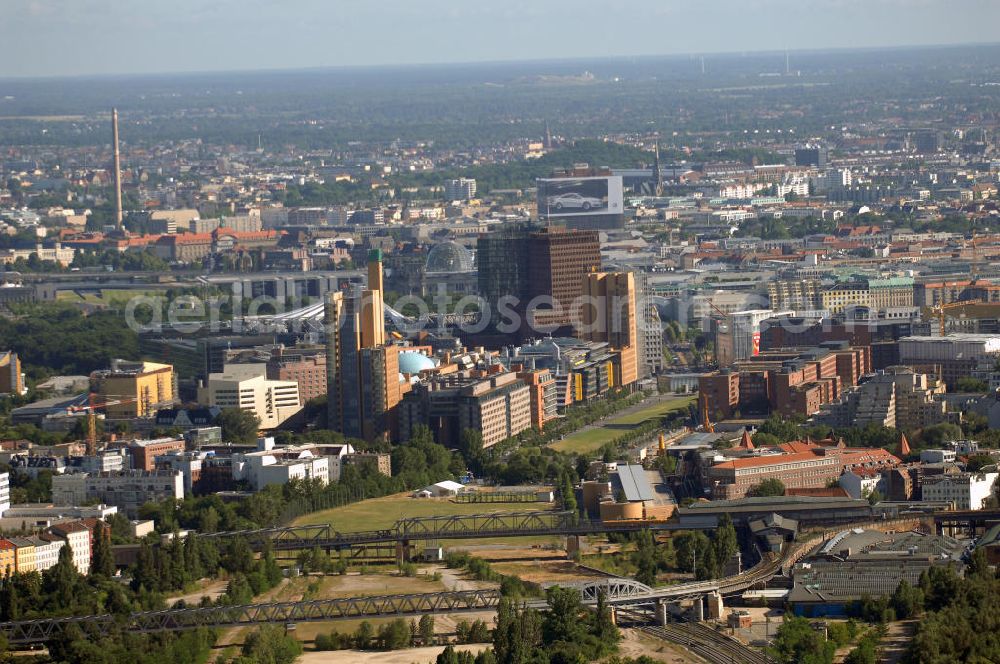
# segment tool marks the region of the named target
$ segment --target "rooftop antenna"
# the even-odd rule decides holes
[[[112,108],[112,115],[113,152],[114,158],[114,171],[115,191],[116,207],[115,212],[116,228],[121,231],[123,223],[122,195],[120,156],[118,117],[118,112],[116,108]]]

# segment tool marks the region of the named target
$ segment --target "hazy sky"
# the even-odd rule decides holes
[[[0,0],[0,76],[62,75],[309,67],[409,63],[454,62],[840,47],[864,47],[997,41],[996,25],[1000,24],[1000,0]]]

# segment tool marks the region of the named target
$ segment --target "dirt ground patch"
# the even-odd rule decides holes
[[[570,583],[597,578],[605,578],[604,575],[578,567],[574,562],[563,560],[537,560],[528,561],[493,563],[492,568],[501,574],[517,576],[524,581],[542,584],[547,583]]]
[[[704,664],[705,660],[681,647],[645,634],[639,630],[625,629],[622,633],[623,638],[619,646],[619,655],[624,657],[635,658],[646,656],[657,661],[675,664]]]
[[[917,621],[913,620],[894,622],[889,624],[887,633],[881,642],[882,656],[879,664],[897,664],[905,653],[915,633]]]
[[[297,660],[297,664],[365,664],[369,663],[386,664],[420,664],[433,663],[438,655],[444,650],[445,646],[414,648],[389,652],[371,652],[350,650],[326,652],[314,652],[304,654]],[[477,654],[489,646],[484,645],[468,645],[456,646],[456,650],[467,651]]]
[[[445,590],[445,586],[439,581],[435,581],[430,577],[437,568],[433,568],[415,577],[407,577],[396,574],[375,575],[377,574],[362,575],[358,574],[332,575],[321,577],[305,577],[312,582],[321,579],[321,589],[316,595],[316,599],[386,595],[430,593]]]
[[[199,584],[199,588],[183,595],[167,598],[166,602],[168,607],[172,607],[176,604],[181,601],[190,606],[199,604],[202,598],[206,596],[214,601],[224,594],[229,582],[225,580],[212,580],[204,579]]]

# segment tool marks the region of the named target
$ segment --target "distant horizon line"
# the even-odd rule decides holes
[[[577,62],[607,62],[625,60],[643,60],[773,55],[854,53],[996,47],[1000,45],[1000,41],[987,42],[961,42],[908,44],[881,46],[854,46],[811,48],[772,48],[755,50],[739,49],[721,51],[606,55],[528,58],[500,60],[491,59],[459,61],[431,61],[416,63],[397,62],[392,63],[337,65],[263,67],[242,69],[199,69],[166,71],[94,73],[31,75],[0,75],[0,83],[15,82],[43,82],[65,80],[119,79],[153,78],[187,76],[208,76],[226,74],[244,75],[277,73],[340,72],[375,70],[409,70],[425,68],[472,67],[480,66],[532,64],[567,64]]]

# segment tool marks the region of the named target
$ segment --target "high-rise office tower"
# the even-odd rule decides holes
[[[587,301],[581,312],[581,328],[577,336],[590,341],[608,343],[621,357],[615,372],[614,381],[616,388],[635,384],[639,377],[637,297],[635,277],[632,273],[622,272],[611,273],[593,272],[582,278],[582,293]]]
[[[357,299],[338,291],[329,293],[325,305],[324,319],[327,344],[328,418],[328,427],[350,437],[361,437],[361,415],[359,383],[359,354],[361,347],[360,324],[359,316],[354,310]]]
[[[385,344],[385,334],[381,251],[374,250],[369,254],[368,271],[368,287],[358,296],[335,292],[329,294],[325,306],[325,322],[327,342],[328,421],[329,427],[348,436],[369,440],[386,439],[394,429],[394,410],[400,398],[398,347]]]
[[[361,347],[366,348],[379,347],[385,345],[384,304],[384,293],[381,250],[375,249],[369,252],[367,269],[368,277],[368,288],[362,292],[361,323]]]
[[[494,313],[504,295],[516,298],[513,308],[523,322],[516,335],[522,338],[571,332],[573,302],[580,296],[580,283],[586,273],[600,267],[600,244],[597,230],[567,230],[558,226],[531,232],[525,231],[482,236],[477,243],[478,280],[480,293]]]

